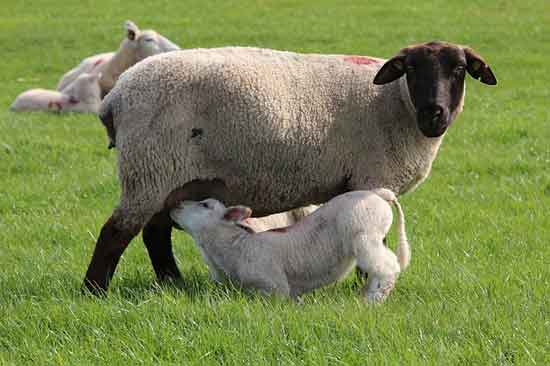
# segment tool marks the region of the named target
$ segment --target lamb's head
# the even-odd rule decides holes
[[[398,79],[405,74],[411,103],[415,109],[419,129],[427,137],[438,137],[444,134],[447,129],[460,112],[463,104],[465,71],[469,73],[474,79],[478,79],[483,83],[490,85],[495,85],[497,81],[488,64],[475,51],[470,48],[444,42],[435,41],[405,48],[385,63],[375,76],[374,83],[379,85],[388,83]]]
[[[147,30],[141,31],[136,24],[128,20],[125,22],[125,26],[127,33],[127,38],[125,41],[125,45],[134,49],[135,55],[135,62],[138,62],[150,56],[166,52],[168,52],[181,49],[180,47],[160,34],[153,30]]]
[[[241,222],[250,217],[252,212],[250,208],[243,206],[234,206],[226,208],[222,203],[214,199],[208,199],[201,201],[184,201],[175,208],[170,211],[170,216],[175,223],[176,227],[184,230],[192,235],[216,226],[241,226]]]
[[[61,92],[69,97],[71,102],[74,104],[81,102],[89,104],[95,104],[99,105],[101,101],[101,92],[99,84],[99,80],[101,77],[101,73],[92,74],[86,73],[82,73],[70,84],[64,89]]]

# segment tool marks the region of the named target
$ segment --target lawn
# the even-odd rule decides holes
[[[4,59],[0,73],[0,342],[0,365],[170,364],[197,365],[550,365],[550,214],[550,79],[550,4],[547,0],[419,1],[368,2],[364,1],[156,1],[145,4],[117,1],[29,1],[3,0],[0,15],[0,40]],[[413,254],[411,268],[403,274],[388,301],[380,306],[368,306],[357,297],[358,280],[352,275],[346,281],[304,296],[304,305],[243,294],[236,289],[210,284],[206,268],[192,242],[183,232],[174,232],[175,252],[186,283],[184,290],[158,287],[141,238],[134,240],[123,256],[107,298],[98,299],[80,294],[80,286],[100,229],[118,200],[119,187],[116,175],[116,150],[107,150],[107,135],[95,115],[14,114],[7,109],[17,94],[32,87],[54,88],[60,76],[87,55],[114,50],[124,35],[123,20],[133,19],[141,28],[153,28],[185,48],[248,45],[315,53],[360,54],[389,57],[408,44],[436,39],[471,45],[489,62],[500,83],[492,88],[468,78],[465,111],[449,130],[429,178],[418,190],[402,197]]]

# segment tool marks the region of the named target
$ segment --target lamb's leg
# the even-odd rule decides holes
[[[368,279],[367,283],[362,290],[362,295],[370,302],[383,302],[389,295],[394,286],[400,271],[400,266],[394,253],[384,244],[382,240],[369,240],[364,236],[357,239],[358,256],[357,260],[357,264],[360,269],[368,273]]]
[[[163,211],[153,216],[145,226],[142,232],[143,240],[146,247],[159,283],[160,282],[175,282],[181,279],[181,274],[178,268],[173,254],[171,237],[172,227],[172,222],[167,211]]]
[[[96,244],[93,255],[84,279],[84,287],[88,289],[92,294],[98,295],[105,294],[116,267],[122,254],[130,242],[140,231],[142,225],[125,223],[122,212],[116,209],[108,220],[103,226]]]

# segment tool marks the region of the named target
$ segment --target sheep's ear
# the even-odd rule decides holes
[[[224,220],[236,222],[239,222],[246,219],[250,217],[252,213],[252,211],[249,207],[243,206],[234,206],[227,208],[224,214]]]
[[[483,83],[490,85],[496,85],[497,83],[496,77],[494,75],[489,66],[481,56],[476,53],[473,49],[466,47],[464,51],[466,58],[467,64],[466,68],[468,72],[474,79],[478,79]]]
[[[136,24],[133,22],[129,20],[126,20],[124,25],[127,32],[127,38],[132,41],[135,40],[140,32],[140,31]]]
[[[377,73],[373,81],[374,84],[379,85],[386,84],[391,82],[397,79],[402,76],[405,72],[405,57],[406,57],[404,53],[400,53],[387,61],[386,62]]]

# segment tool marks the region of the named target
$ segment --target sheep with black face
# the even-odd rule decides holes
[[[230,205],[241,204],[249,206],[260,216],[325,202],[343,192],[386,187],[399,194],[411,191],[427,177],[446,131],[459,114],[464,102],[464,81],[466,73],[486,84],[495,84],[496,80],[488,64],[470,48],[443,42],[432,42],[405,48],[389,60],[360,56],[305,54],[252,48],[230,48],[186,50],[149,57],[123,74],[112,91],[103,102],[100,117],[106,128],[110,142],[118,148],[118,168],[122,191],[119,204],[101,230],[84,282],[89,289],[102,291],[106,289],[121,255],[130,241],[142,228],[144,241],[159,279],[178,279],[180,275],[172,254],[170,234],[173,225],[166,212],[181,200],[200,200],[211,196]]]

